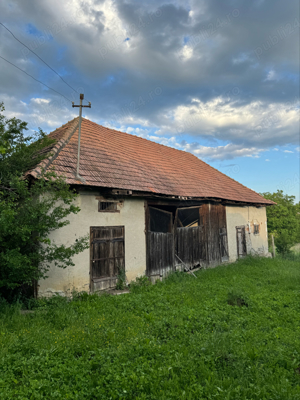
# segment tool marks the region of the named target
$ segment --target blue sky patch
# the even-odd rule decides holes
[[[42,32],[36,28],[37,27],[30,23],[26,25],[26,32],[31,35],[36,36],[41,36],[42,34]]]

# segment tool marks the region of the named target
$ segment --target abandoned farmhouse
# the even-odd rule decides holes
[[[73,290],[93,292],[115,287],[119,268],[125,268],[128,282],[146,273],[153,281],[177,269],[192,269],[196,267],[208,267],[227,262],[231,262],[250,253],[266,255],[268,251],[266,207],[273,203],[205,163],[192,154],[162,145],[125,133],[103,127],[86,119],[82,119],[80,143],[79,177],[76,173],[79,117],[52,132],[49,136],[55,140],[49,157],[29,173],[34,178],[38,178],[42,168],[49,169],[54,167],[57,174],[65,176],[68,183],[78,191],[77,204],[81,210],[78,214],[69,216],[70,224],[52,233],[50,238],[58,244],[71,244],[80,236],[89,234],[91,247],[73,258],[75,266],[64,269],[52,267],[48,273],[48,278],[39,282],[39,296],[50,296],[55,293],[68,294]]]

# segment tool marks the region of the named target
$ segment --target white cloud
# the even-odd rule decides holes
[[[192,47],[188,45],[184,45],[182,49],[179,53],[179,56],[181,60],[186,61],[193,57],[193,49]]]
[[[82,88],[88,101],[92,101],[92,109],[87,109],[86,117],[98,123],[178,148],[192,152],[200,157],[219,159],[239,157],[259,157],[262,151],[298,143],[299,121],[299,100],[291,104],[297,94],[298,80],[297,68],[299,61],[294,50],[299,44],[299,37],[294,34],[282,41],[278,32],[272,31],[280,19],[283,28],[294,19],[295,1],[283,13],[280,4],[269,5],[261,0],[240,5],[236,16],[232,15],[232,6],[224,5],[224,10],[214,1],[155,0],[151,2],[131,0],[51,0],[25,2],[17,0],[12,2],[0,2],[0,13],[11,29],[56,70],[63,73],[64,79],[80,93]],[[0,60],[1,71],[0,84],[8,116],[15,116],[30,123],[33,130],[40,126],[45,130],[52,130],[78,115],[78,111],[60,100],[58,96]],[[8,32],[3,31],[5,46],[1,47],[2,55],[73,100],[79,99],[57,76],[25,49],[18,45]],[[181,135],[189,134],[197,144],[183,144]],[[31,34],[25,30],[28,22],[41,33]],[[143,106],[138,106],[140,96],[146,100]],[[161,96],[153,94],[157,87],[161,88]],[[229,143],[225,146],[212,147],[215,143]],[[121,111],[130,108],[130,115]],[[272,42],[277,40],[276,47]]]
[[[49,104],[51,100],[50,99],[40,98],[33,98],[32,97],[31,102],[36,104],[39,105],[47,105]],[[22,104],[27,104],[24,102],[22,102]]]
[[[265,81],[277,81],[279,80],[279,76],[274,70],[270,70],[268,73],[266,78]]]
[[[295,153],[292,151],[288,150],[284,150],[285,153]]]
[[[259,158],[259,153],[263,150],[253,147],[245,147],[241,145],[228,144],[224,146],[210,147],[202,146],[192,151],[192,152],[200,158],[205,158],[211,160],[226,160],[235,158],[240,157],[244,157]]]
[[[149,134],[150,131],[148,129],[144,129],[137,127],[138,128],[130,127],[126,127],[128,128],[122,127],[121,126],[120,131],[123,131],[139,137],[146,138]]]
[[[51,100],[47,98],[32,98],[27,102],[21,101],[14,97],[4,95],[2,98],[7,109],[3,114],[8,118],[15,117],[28,123],[29,134],[30,133],[37,130],[40,126],[44,130],[49,132],[61,126],[78,115],[73,109],[67,106],[64,101],[58,98],[58,100]]]
[[[271,161],[269,159],[265,159],[266,163],[267,162]]]
[[[179,134],[188,134],[200,137],[212,137],[222,140],[226,130],[226,139],[235,143],[242,142],[254,145],[255,147],[260,146],[268,147],[277,140],[280,144],[285,142],[287,138],[286,135],[290,135],[290,142],[295,140],[298,130],[298,125],[299,113],[297,108],[298,103],[287,106],[285,103],[278,103],[274,104],[260,101],[254,101],[248,104],[243,105],[236,102],[229,102],[224,97],[220,96],[210,101],[205,102],[198,98],[193,98],[189,105],[180,105],[167,112],[161,120],[161,128],[157,133],[164,135],[169,132]]]

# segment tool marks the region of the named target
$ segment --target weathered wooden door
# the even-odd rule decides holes
[[[200,264],[206,259],[206,244],[204,234],[203,225],[200,219],[200,206],[194,207],[177,208],[175,221],[177,226],[175,234],[175,256],[177,260],[183,262],[185,267],[190,268]]]
[[[178,257],[177,261],[183,261],[186,267],[191,268],[202,263],[205,259],[205,243],[203,239],[203,226],[198,226],[196,227],[190,227],[186,228],[180,227],[177,228],[176,239],[176,256]]]
[[[185,268],[192,268],[199,265],[205,266],[210,265],[216,265],[221,262],[228,260],[228,250],[225,207],[221,204],[213,204],[205,203],[200,205],[180,208],[173,206],[173,213],[156,207],[148,207],[147,232],[147,276],[158,275],[164,276],[168,272],[175,269],[175,265],[181,265]]]
[[[205,228],[208,247],[208,255],[207,260],[210,265],[216,265],[227,259],[226,254],[226,250],[228,249],[227,242],[226,215],[226,211],[225,207],[221,204],[204,204],[201,212],[203,213],[204,226]]]
[[[223,261],[227,261],[229,260],[228,247],[227,235],[227,231],[226,227],[223,227],[219,229],[219,234],[220,248],[221,260]]]
[[[174,269],[174,245],[173,222],[173,216],[171,212],[166,211],[153,207],[149,207],[148,220],[147,243],[147,276],[165,276],[170,271]]]
[[[90,249],[91,263],[90,269],[91,283],[91,291],[94,291],[106,289],[116,286],[118,271],[125,268],[124,232],[124,226],[115,226],[111,227],[90,227],[90,241],[91,245]]]
[[[245,227],[246,226],[239,226],[241,227],[236,227],[237,248],[237,252],[238,258],[243,257],[247,254],[246,244]]]

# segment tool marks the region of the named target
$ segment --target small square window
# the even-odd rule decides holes
[[[256,235],[260,234],[259,233],[260,224],[259,226],[259,224],[254,224],[254,232],[252,232]]]
[[[103,201],[99,201],[98,204],[98,211],[101,212],[118,212],[117,207],[117,202]]]

